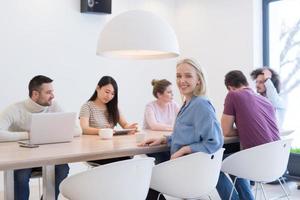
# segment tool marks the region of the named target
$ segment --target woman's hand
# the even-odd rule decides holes
[[[181,148],[173,154],[171,155],[171,159],[175,159],[179,157],[184,156],[184,155],[192,153],[191,148],[188,146],[184,146]]]
[[[127,129],[134,129],[134,130],[129,132],[128,134],[133,134],[137,132],[138,130],[138,123],[131,123],[133,124],[129,124],[124,127]]]
[[[162,144],[166,144],[166,142],[167,142],[165,137],[161,137],[163,138],[150,138],[138,144],[138,146],[154,146]]]

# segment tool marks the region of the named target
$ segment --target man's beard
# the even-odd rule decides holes
[[[52,100],[48,100],[50,101],[44,102],[39,101],[36,103],[42,106],[50,106],[52,104]]]

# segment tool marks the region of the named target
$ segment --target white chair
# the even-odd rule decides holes
[[[280,136],[283,137],[288,136],[294,132],[296,131],[293,129],[288,129],[286,130],[280,130]]]
[[[155,190],[159,191],[160,193],[168,195],[173,197],[187,199],[195,199],[208,194],[215,189],[218,179],[220,171],[224,149],[222,148],[214,153],[210,154],[199,152],[188,155],[156,165],[153,169],[150,187]]]
[[[71,200],[115,200],[119,199],[130,200],[142,200],[146,198],[150,183],[152,169],[154,165],[154,158],[141,158],[139,159],[132,159],[121,161],[99,166],[87,171],[66,178],[60,185],[60,191],[63,196]]]
[[[223,161],[221,170],[225,173],[236,176],[233,182],[233,186],[237,178],[244,178],[258,183],[256,187],[255,199],[257,195],[258,184],[261,188],[265,199],[267,199],[262,183],[266,183],[278,180],[286,196],[288,199],[288,195],[280,179],[280,178],[284,173],[286,171],[290,152],[291,144],[291,139],[287,140],[281,140],[273,142],[268,143],[244,150],[235,153],[228,157]],[[234,186],[231,191],[230,200],[234,190]]]

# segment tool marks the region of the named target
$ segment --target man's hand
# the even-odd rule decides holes
[[[272,72],[270,70],[266,69],[263,70],[264,78],[265,80],[270,79],[271,79],[272,75]]]

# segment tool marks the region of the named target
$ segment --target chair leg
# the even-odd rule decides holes
[[[286,190],[281,181],[280,178],[278,180],[280,184],[283,191],[284,191],[285,195],[287,198],[288,199],[289,199],[289,195]],[[286,184],[286,183],[285,182],[285,184]]]
[[[161,195],[163,194],[161,193],[160,192],[157,198],[157,200],[159,200]]]
[[[41,183],[39,182],[41,182],[40,178],[38,178],[38,182],[39,192],[39,198],[41,198]]]
[[[231,200],[233,193],[234,190],[237,190],[235,189],[235,185],[237,178],[238,177],[235,177],[232,187],[232,189],[230,195],[229,200]]]
[[[286,182],[284,177],[282,177],[283,185],[287,187],[284,188],[287,188],[287,193],[290,197],[291,193],[291,192],[289,187],[287,183],[288,182]]]
[[[264,189],[262,183],[259,183],[261,187],[263,195],[264,195],[264,199],[267,200],[267,197]]]
[[[255,182],[255,200],[257,199],[258,186],[259,184]]]

